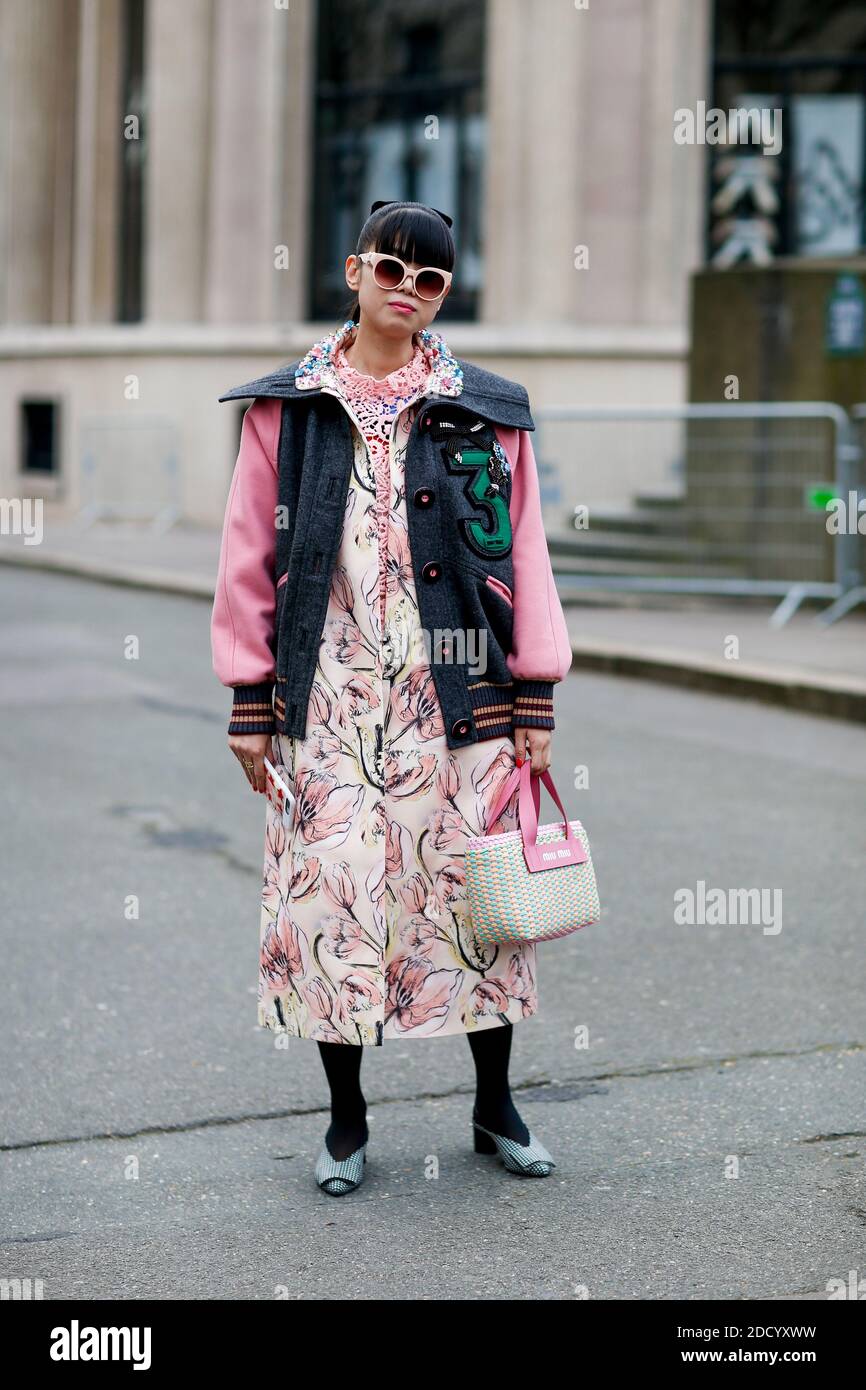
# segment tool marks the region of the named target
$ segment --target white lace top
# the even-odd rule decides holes
[[[389,444],[394,421],[398,414],[423,391],[431,369],[422,347],[416,342],[414,355],[408,363],[381,379],[357,371],[345,358],[343,349],[354,340],[354,334],[334,352],[333,362],[339,386],[360,424],[372,457],[376,483],[376,515],[379,549],[379,599],[380,631],[384,632],[386,591],[388,567],[388,520],[391,502],[391,488]]]

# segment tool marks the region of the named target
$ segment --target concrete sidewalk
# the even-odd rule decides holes
[[[747,602],[652,597],[642,602],[618,597],[587,596],[586,600],[565,605],[576,666],[749,697],[807,711],[866,723],[866,611],[854,612],[829,629],[815,623],[815,609],[804,608],[780,631],[769,626],[770,605]],[[0,562],[34,567],[114,583],[212,599],[221,536],[217,529],[180,525],[161,535],[136,523],[98,523],[84,529],[45,504],[43,540],[37,545],[27,545],[21,536],[0,536]]]

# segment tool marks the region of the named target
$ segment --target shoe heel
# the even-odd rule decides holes
[[[478,1153],[491,1154],[498,1152],[495,1142],[490,1136],[473,1124],[474,1144],[474,1151]]]

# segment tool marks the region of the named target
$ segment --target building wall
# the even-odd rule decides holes
[[[116,117],[121,69],[121,0],[0,0],[0,123],[8,132],[0,162],[0,489],[4,495],[58,495],[73,510],[82,502],[81,468],[99,420],[160,421],[177,441],[182,512],[196,522],[220,521],[237,440],[238,411],[215,400],[220,392],[303,353],[312,340],[335,325],[305,322],[314,0],[293,0],[286,11],[250,0],[149,0],[147,11],[147,159],[144,323],[113,323],[118,201]],[[485,190],[485,284],[479,323],[447,325],[450,349],[526,384],[535,410],[562,404],[686,400],[687,274],[700,262],[704,151],[673,143],[673,112],[708,94],[709,0],[597,0],[585,10],[547,0],[487,0],[486,84],[489,131]],[[26,394],[62,399],[62,475],[57,483],[19,477],[18,399]],[[275,246],[288,246],[289,270],[274,269]],[[588,247],[589,269],[575,269],[575,247]],[[582,460],[587,475],[605,463]]]

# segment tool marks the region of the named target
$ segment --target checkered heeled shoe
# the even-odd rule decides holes
[[[345,1159],[337,1160],[329,1153],[326,1142],[323,1146],[315,1165],[315,1178],[318,1186],[330,1195],[337,1196],[345,1195],[359,1187],[365,1175],[366,1153],[369,1134],[368,1138],[359,1148]]]
[[[473,1109],[473,1131],[475,1152],[489,1154],[497,1153],[507,1169],[523,1176],[547,1177],[556,1165],[551,1155],[529,1129],[529,1144],[523,1145],[507,1137],[496,1134],[478,1123]]]

